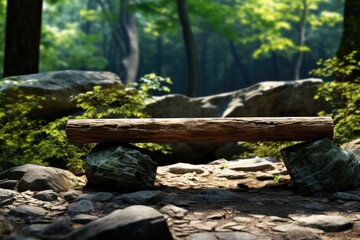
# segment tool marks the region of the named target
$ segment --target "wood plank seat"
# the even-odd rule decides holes
[[[155,118],[133,119],[72,119],[67,122],[66,129],[67,138],[70,143],[94,143],[117,142],[151,142],[158,143],[181,142],[216,142],[239,141],[306,141],[318,139],[326,137],[332,139],[333,135],[333,122],[331,117],[232,117],[228,118]]]

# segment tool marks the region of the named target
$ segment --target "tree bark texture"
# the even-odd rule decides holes
[[[306,39],[306,26],[308,10],[308,5],[307,0],[302,0],[302,5],[301,14],[298,33],[299,35],[298,41],[298,45],[301,47],[305,45]],[[301,49],[297,54],[295,61],[294,72],[294,80],[299,80],[300,78],[301,67],[303,59],[303,52]]]
[[[345,0],[344,11],[343,32],[339,47],[338,46],[337,56],[341,59],[346,55],[347,55],[354,51],[358,51],[358,54],[355,55],[355,59],[360,63],[360,16],[359,18],[360,12],[360,0]],[[351,81],[360,75],[359,71],[354,71],[348,78],[344,79],[336,79],[339,81]]]
[[[39,71],[40,40],[41,30],[42,6],[43,0],[37,0],[25,1],[23,0],[8,0],[7,3],[6,26],[5,43],[4,70],[4,77],[8,76],[21,75],[35,73]]]
[[[137,31],[136,24],[136,20],[134,15],[130,13],[128,9],[130,4],[133,2],[128,0],[126,1],[122,0],[120,4],[121,8],[120,12],[121,16],[120,24],[124,36],[125,56],[123,57],[122,64],[124,69],[124,73],[123,80],[127,83],[136,82],[137,75],[139,62],[139,51]]]
[[[187,59],[188,73],[188,78],[187,95],[191,97],[197,96],[198,92],[200,77],[198,60],[197,59],[197,54],[196,47],[191,29],[191,25],[189,20],[187,8],[186,4],[186,0],[177,0],[178,15],[179,17],[182,28],[183,36],[185,47]]]
[[[215,142],[238,141],[302,141],[313,140],[327,137],[332,139],[333,133],[333,122],[331,117],[250,117],[246,118],[168,118],[126,119],[72,119],[67,122],[66,132],[69,142],[74,143],[94,143],[117,142],[179,142]]]

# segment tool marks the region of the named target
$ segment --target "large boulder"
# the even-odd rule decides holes
[[[299,194],[306,195],[325,195],[343,191],[352,190],[360,186],[360,166],[359,161],[354,154],[339,147],[332,143],[331,139],[325,138],[310,142],[306,142],[291,146],[282,150],[285,165],[291,177],[295,189]]]
[[[326,107],[323,101],[314,100],[314,96],[317,90],[317,86],[324,82],[320,79],[307,79],[295,81],[273,81],[261,82],[247,88],[231,92],[204,97],[192,98],[182,95],[173,94],[159,97],[153,102],[147,105],[146,110],[152,117],[163,118],[190,117],[270,117],[293,116],[316,116],[318,112]],[[217,143],[205,143],[181,142],[179,143],[169,143],[173,150],[173,159],[176,161],[196,163],[203,163],[222,158],[230,158],[244,151],[244,148],[239,144],[235,142]]]
[[[30,164],[25,164],[25,165],[14,167],[7,170],[2,174],[2,178],[6,178],[9,180],[19,180],[17,186],[17,191],[21,192],[29,190],[33,191],[52,190],[56,192],[65,191],[72,189],[77,182],[77,177],[69,171],[57,168],[51,167],[47,167],[38,165]]]
[[[154,239],[161,240],[169,240],[173,239],[165,219],[161,213],[151,207],[139,205],[134,205],[124,209],[116,210],[102,218],[89,223],[82,228],[76,230],[69,235],[68,235],[67,239],[71,240],[94,239],[121,239],[144,240],[150,240]]]
[[[314,96],[317,90],[316,86],[324,82],[320,79],[304,79],[306,80],[288,81],[271,81],[261,82],[244,89],[226,93],[203,97],[192,98],[182,95],[172,94],[157,98],[155,101],[147,105],[146,111],[153,117],[165,118],[186,117],[263,117],[271,116],[273,117],[280,116],[315,116],[324,106],[324,102],[314,100]]]
[[[88,181],[89,186],[95,187],[101,189],[108,190],[112,190],[124,192],[153,188],[156,175],[157,165],[148,155],[144,154],[137,150],[133,149],[129,149],[116,144],[98,144],[86,158],[85,171]]]
[[[0,93],[4,93],[6,96],[16,98],[18,93],[12,89],[15,84],[24,95],[28,95],[45,96],[47,99],[41,102],[42,107],[40,110],[32,112],[32,116],[47,118],[59,117],[73,113],[76,111],[76,107],[74,103],[70,102],[70,96],[72,96],[92,90],[94,86],[111,87],[118,84],[122,84],[120,79],[116,74],[109,72],[86,71],[68,70],[63,71],[47,72],[42,73],[8,77],[3,80],[5,84],[1,86]]]

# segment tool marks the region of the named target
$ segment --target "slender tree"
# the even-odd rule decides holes
[[[186,0],[177,0],[178,15],[181,23],[184,41],[187,59],[188,73],[188,81],[187,92],[188,96],[192,96],[193,97],[197,95],[199,86],[200,79],[199,66],[197,58],[197,54],[196,47],[193,36],[190,23],[186,4]]]
[[[43,0],[33,0],[29,1],[19,0],[8,0],[7,3],[6,26],[5,43],[4,72],[4,77],[6,76],[19,75],[33,73],[37,73],[39,69],[39,52],[41,28],[42,8]]]
[[[126,83],[132,82],[136,81],[139,62],[139,50],[135,16],[129,12],[128,7],[132,4],[132,0],[122,0],[120,4],[120,27],[122,28],[124,45],[124,57],[123,55],[122,65],[125,73],[123,77]]]
[[[355,55],[356,60],[360,62],[360,17],[359,19],[360,13],[360,0],[345,0],[344,11],[343,32],[340,44],[338,48],[337,55],[340,58],[351,53],[353,51],[358,51],[358,54]],[[344,80],[350,80],[354,78],[354,74],[358,76],[360,75],[360,72],[354,72],[350,77]]]

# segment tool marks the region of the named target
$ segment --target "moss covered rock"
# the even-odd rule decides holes
[[[281,151],[284,158],[284,162],[292,179],[295,189],[299,194],[306,195],[324,195],[339,191],[345,191],[353,189],[360,186],[360,167],[358,159],[352,153],[341,148],[332,143],[330,139],[321,139],[316,141],[298,144],[284,149]]]
[[[114,144],[98,144],[87,157],[85,167],[86,175],[88,179],[88,183],[90,186],[106,190],[124,191],[124,192],[148,189],[153,187],[156,175],[157,165],[149,156],[142,153],[137,150],[126,148],[122,146]]]

